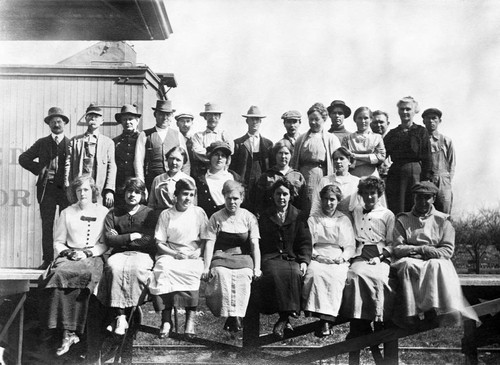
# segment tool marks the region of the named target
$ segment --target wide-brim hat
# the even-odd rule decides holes
[[[175,115],[175,120],[177,120],[178,122],[179,119],[186,118],[194,119],[194,116],[192,114],[188,113],[181,113],[176,116]]]
[[[116,113],[115,116],[115,121],[116,119],[117,123],[121,123],[120,118],[123,115],[131,115],[136,117],[139,118],[141,117],[141,114],[137,112],[137,106],[134,104],[126,104],[122,106],[121,111],[120,113]]]
[[[251,105],[249,109],[247,113],[248,114],[243,114],[242,116],[246,118],[252,118],[250,117],[257,118],[267,118],[265,117],[267,116],[263,115],[258,106]]]
[[[301,120],[301,116],[302,117],[300,112],[296,110],[292,110],[285,112],[281,117],[281,119],[286,120]]]
[[[51,107],[48,111],[48,115],[44,118],[44,122],[49,125],[49,121],[51,117],[57,116],[62,118],[66,125],[69,121],[69,119],[65,114],[61,108],[57,107]]]
[[[156,105],[156,107],[152,108],[155,111],[157,111],[169,113],[174,113],[176,109],[172,109],[172,101],[170,100],[157,100]]]
[[[200,116],[204,116],[207,114],[221,114],[223,113],[220,109],[218,105],[213,103],[211,103],[209,102],[204,105],[206,111],[200,112]]]
[[[438,116],[440,118],[442,117],[442,113],[439,109],[435,108],[427,108],[422,114],[422,118],[426,117],[427,115],[434,114]]]
[[[437,186],[433,183],[429,181],[422,181],[417,183],[412,186],[411,190],[413,194],[430,194],[437,195],[437,194],[439,190]]]
[[[215,152],[218,150],[221,150],[225,152],[227,156],[231,156],[232,152],[232,149],[230,144],[224,141],[216,141],[212,143],[207,147],[207,155],[210,156]]]
[[[327,107],[327,110],[329,114],[332,112],[335,107],[339,107],[343,109],[345,118],[348,118],[351,114],[351,109],[346,105],[344,101],[340,100],[335,100],[331,102],[330,106]]]
[[[92,103],[87,107],[85,115],[86,116],[89,114],[95,114],[101,116],[103,116],[103,112],[102,108],[93,103]]]

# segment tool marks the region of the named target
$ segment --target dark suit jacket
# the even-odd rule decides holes
[[[251,168],[253,161],[253,156],[251,152],[252,150],[248,134],[244,134],[246,135],[234,140],[234,153],[231,160],[230,169],[238,173],[246,184],[250,177],[250,173],[249,169]],[[273,160],[272,153],[273,142],[261,135],[260,138],[260,153],[261,171],[264,172],[270,168]]]
[[[100,133],[98,139],[96,150],[96,185],[99,189],[100,193],[104,194],[106,190],[113,192],[115,191],[115,184],[117,168],[115,161],[115,146],[113,141],[108,137]],[[84,134],[73,137],[70,141],[66,160],[65,173],[65,186],[69,186],[69,182],[82,174],[84,153]]]
[[[29,149],[21,154],[18,159],[19,163],[23,168],[28,170],[38,177],[36,185],[37,187],[37,201],[40,203],[44,195],[48,178],[48,174],[47,172],[51,162],[52,152],[55,144],[52,138],[52,134],[48,136],[38,139]],[[60,143],[64,151],[64,158],[59,158],[59,169],[64,170],[65,159],[67,155],[67,151],[69,144],[69,139],[66,136]],[[55,183],[61,186],[64,186],[64,174],[59,174],[55,177],[60,176],[59,181],[56,180]]]

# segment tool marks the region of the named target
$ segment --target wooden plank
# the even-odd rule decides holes
[[[44,270],[31,269],[17,268],[0,268],[0,281],[5,280],[37,280],[44,271]]]
[[[459,276],[460,282],[462,286],[500,286],[500,275],[488,274],[460,274]]]
[[[485,302],[472,306],[472,307],[475,311],[479,317],[489,314],[489,315],[493,315],[499,312],[500,312],[500,298],[496,299]]]

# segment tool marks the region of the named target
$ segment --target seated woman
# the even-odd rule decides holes
[[[207,305],[215,317],[228,317],[223,328],[230,332],[238,332],[242,327],[242,317],[245,316],[250,296],[250,289],[252,278],[261,276],[260,263],[260,254],[258,242],[260,237],[257,220],[252,213],[240,207],[243,201],[245,191],[242,185],[236,181],[229,180],[224,183],[222,192],[225,199],[225,207],[212,215],[207,226],[206,237],[207,241],[204,256],[205,265],[202,278],[207,281],[205,292]]]
[[[377,167],[385,160],[386,154],[384,143],[381,135],[373,133],[370,128],[370,124],[373,119],[372,111],[367,107],[359,107],[354,113],[353,118],[357,126],[357,131],[347,136],[341,141],[343,146],[347,148],[352,154],[354,161],[350,168],[350,173],[355,176],[360,177],[364,177],[373,175],[379,177],[379,175]]]
[[[347,279],[344,291],[341,312],[342,317],[351,319],[351,331],[347,338],[352,338],[373,332],[370,324],[373,320],[376,331],[383,328],[383,322],[391,318],[391,299],[392,291],[389,285],[389,272],[391,260],[394,224],[395,218],[392,212],[380,204],[380,199],[384,192],[385,184],[381,179],[373,176],[361,179],[358,189],[358,193],[362,198],[364,205],[356,207],[353,213],[355,233],[357,245],[356,254],[352,261],[351,266],[347,274]]]
[[[269,190],[278,179],[285,179],[291,182],[295,189],[296,195],[293,200],[293,205],[299,209],[307,208],[306,184],[305,179],[300,172],[290,167],[289,165],[293,152],[293,148],[288,140],[282,139],[273,146],[273,153],[276,163],[273,167],[262,174],[256,184],[256,210],[259,215],[264,211],[274,205],[273,197]]]
[[[315,189],[315,191],[312,196],[312,201],[311,216],[322,212],[320,195],[319,193],[323,187],[332,184],[338,186],[342,194],[342,199],[339,201],[336,209],[349,217],[351,216],[351,212],[355,206],[360,204],[357,194],[357,189],[360,178],[349,173],[349,167],[354,161],[352,154],[346,147],[340,147],[334,151],[332,156],[334,167],[334,174],[323,177]]]
[[[338,316],[342,300],[342,295],[349,266],[349,260],[355,253],[355,242],[353,229],[349,218],[336,209],[342,197],[339,187],[334,185],[327,185],[320,190],[321,203],[321,212],[313,214],[307,221],[312,234],[312,242],[313,246],[312,259],[305,276],[302,297],[303,309],[306,315],[320,318],[315,334],[319,337],[331,335],[331,326]]]
[[[423,316],[429,320],[435,320],[437,315],[447,312],[457,311],[466,317],[477,320],[475,312],[471,309],[466,309],[467,305],[462,293],[459,279],[451,260],[455,246],[455,232],[449,220],[449,216],[436,210],[433,205],[438,189],[432,182],[424,181],[415,184],[412,188],[414,196],[414,206],[410,212],[401,213],[397,216],[395,225],[393,254],[397,260],[391,265],[397,274],[398,283],[395,289],[395,303],[393,320],[400,326],[412,325],[417,320]]]
[[[174,206],[162,212],[159,218],[155,233],[158,252],[151,282],[149,286],[150,293],[159,297],[155,298],[155,308],[162,311],[162,315],[159,338],[169,337],[172,326],[171,314],[172,308],[184,307],[186,311],[185,336],[189,338],[193,337],[195,333],[195,315],[199,300],[199,293],[200,281],[204,266],[201,257],[201,249],[204,243],[203,234],[207,226],[208,219],[202,208],[193,205],[196,193],[196,188],[192,180],[182,179],[176,183],[175,192],[176,201]]]
[[[296,317],[300,312],[301,308],[300,304],[303,277],[311,260],[312,243],[310,233],[306,223],[307,216],[300,211],[291,204],[291,198],[294,194],[294,186],[287,180],[278,180],[273,184],[271,191],[274,202],[274,206],[263,212],[259,220],[259,226],[261,234],[260,248],[262,255],[262,277],[257,283],[257,288],[260,300],[260,312],[267,314],[279,313],[279,318],[273,329],[273,334],[281,340],[284,336],[285,330],[293,330],[289,320],[290,316]]]
[[[102,304],[113,309],[114,319],[113,323],[108,326],[107,330],[118,335],[124,335],[128,326],[125,311],[134,306],[140,305],[139,300],[149,280],[154,263],[153,259],[156,248],[154,244],[154,231],[158,215],[150,208],[144,205],[146,194],[145,184],[139,178],[130,178],[125,181],[124,188],[124,205],[110,210],[106,217],[104,225],[104,233],[108,247],[112,248],[111,254],[106,263],[102,277],[100,281],[97,297]]]
[[[63,210],[57,222],[54,234],[54,260],[40,283],[42,300],[41,305],[41,320],[48,329],[62,329],[63,333],[61,346],[57,349],[56,354],[60,356],[68,352],[72,345],[78,343],[85,330],[90,296],[101,278],[103,267],[103,261],[101,256],[107,249],[102,233],[104,222],[108,209],[97,203],[98,190],[93,179],[88,175],[83,175],[73,180],[68,191],[68,200],[74,204]]]
[[[154,178],[149,195],[148,206],[156,210],[163,210],[173,207],[175,203],[175,196],[174,192],[176,183],[181,179],[188,179],[194,183],[194,180],[188,175],[181,170],[184,164],[186,164],[188,160],[188,154],[184,148],[178,146],[171,149],[165,154],[168,170],[164,173]]]
[[[198,198],[198,206],[202,208],[209,218],[214,213],[218,211],[224,207],[224,197],[222,193],[223,184],[228,180],[241,181],[240,175],[231,170],[227,170],[231,161],[231,157],[232,152],[231,147],[227,142],[221,141],[216,141],[207,148],[207,155],[210,163],[209,168],[205,174],[200,175],[195,179],[197,188]]]

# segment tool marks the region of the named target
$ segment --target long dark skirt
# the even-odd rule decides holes
[[[90,296],[99,281],[102,274],[103,266],[103,261],[101,257],[93,257],[77,261],[72,261],[65,258],[57,258],[43,277],[40,283],[42,304],[40,310],[41,321],[48,328],[57,328],[84,333],[87,317]]]
[[[255,283],[258,291],[258,300],[261,313],[268,314],[279,312],[300,312],[300,307],[302,284],[302,277],[299,264],[294,261],[289,261],[278,258],[265,261],[262,265],[263,276]]]

